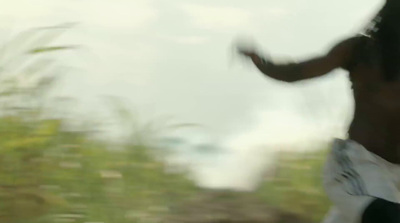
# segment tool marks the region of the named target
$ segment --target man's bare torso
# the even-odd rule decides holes
[[[349,72],[353,90],[355,102],[355,112],[353,121],[349,130],[349,135],[350,139],[354,140],[361,144],[368,150],[393,163],[400,163],[400,82],[385,82],[383,73],[381,68],[380,57],[376,54],[372,56],[372,62],[367,63],[359,59],[360,54],[369,52],[359,52],[357,48],[352,55],[353,59],[357,55],[356,61],[351,67],[347,68]],[[373,51],[373,41],[364,37],[364,44],[369,44]]]

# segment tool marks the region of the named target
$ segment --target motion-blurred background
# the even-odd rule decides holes
[[[96,223],[156,222],[319,222],[330,205],[320,184],[320,172],[331,137],[346,137],[346,131],[352,117],[353,101],[347,74],[339,70],[319,79],[287,84],[264,77],[252,66],[233,54],[232,44],[237,36],[251,36],[266,53],[277,59],[299,60],[323,53],[337,41],[361,31],[384,1],[377,0],[331,1],[309,0],[201,0],[79,0],[1,0],[0,23],[0,223],[39,223],[62,222]]]

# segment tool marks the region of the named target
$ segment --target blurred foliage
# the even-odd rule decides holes
[[[269,176],[265,180],[257,190],[253,192],[213,191],[204,190],[196,193],[196,195],[184,201],[178,208],[173,209],[171,213],[165,217],[165,222],[169,223],[176,222],[188,222],[192,223],[211,222],[247,222],[282,223],[321,222],[330,207],[330,203],[322,187],[321,177],[322,167],[326,156],[327,149],[318,151],[303,153],[285,152],[281,153],[278,159],[276,168],[273,174]]]
[[[49,104],[46,95],[56,79],[54,61],[45,54],[77,48],[73,46],[52,45],[53,41],[72,25],[66,25],[30,30],[19,35],[3,47],[1,68],[0,87],[0,222],[14,223],[91,222],[117,223],[134,222],[161,222],[164,217],[176,213],[182,216],[190,216],[186,208],[193,205],[195,212],[208,214],[200,209],[205,206],[187,203],[193,198],[206,196],[183,173],[169,173],[164,163],[154,155],[155,149],[147,142],[152,140],[151,135],[157,133],[157,125],[153,123],[141,127],[136,125],[134,115],[115,102],[112,109],[124,125],[130,125],[131,140],[118,145],[108,144],[93,137],[85,127],[71,129],[71,120],[59,115]],[[265,204],[277,213],[279,209],[294,213],[304,218],[319,221],[327,209],[328,202],[320,186],[320,171],[325,153],[314,153],[302,158],[288,154],[283,155],[276,176],[270,181],[265,182],[260,189],[251,194],[261,201],[256,205]],[[238,197],[227,203],[220,200],[226,200],[226,196],[214,195],[202,202],[206,204],[215,203],[217,209],[225,210],[235,204],[246,206],[251,202],[241,195],[234,193],[228,196]],[[262,214],[262,208],[257,209],[251,208],[253,215]],[[177,125],[170,128],[184,126]]]
[[[330,203],[322,186],[322,170],[325,159],[328,150],[316,151],[318,152],[296,153],[290,153],[286,152],[281,154],[276,168],[274,177],[263,184],[256,193],[260,197],[267,203],[283,210],[288,210],[310,220],[312,222],[320,222],[329,209]]]
[[[153,157],[151,148],[144,146],[144,142],[134,140],[124,143],[119,150],[113,150],[102,142],[91,137],[91,132],[70,128],[70,120],[58,115],[48,106],[48,100],[45,96],[55,79],[52,72],[45,73],[41,70],[53,63],[49,58],[38,57],[44,54],[72,48],[67,46],[51,46],[52,41],[69,27],[59,26],[32,30],[21,34],[7,44],[11,45],[15,44],[28,46],[27,50],[19,49],[19,53],[12,54],[12,58],[5,58],[14,63],[4,65],[3,73],[9,71],[10,73],[1,79],[0,109],[0,222],[126,222],[138,222],[148,216],[154,216],[167,210],[167,206],[172,200],[176,202],[197,190],[195,186],[182,175],[166,173],[163,163]],[[116,106],[120,111],[119,118],[128,119],[121,109]],[[28,56],[36,58],[26,58]]]
[[[288,209],[284,209],[268,204],[255,193],[226,191],[217,190],[213,191],[203,191],[199,193],[194,197],[185,200],[183,204],[174,210],[173,210],[164,218],[164,222],[169,223],[182,222],[193,223],[216,222],[223,222],[227,223],[231,222],[240,223],[238,222],[265,223],[310,223],[309,218],[297,214]]]

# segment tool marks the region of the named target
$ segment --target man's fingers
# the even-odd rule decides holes
[[[256,56],[256,54],[252,51],[238,50],[239,53],[246,56],[251,57]]]

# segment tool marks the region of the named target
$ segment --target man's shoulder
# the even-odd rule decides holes
[[[371,42],[371,39],[367,36],[361,35],[357,35],[342,40],[337,43],[331,50],[329,54],[337,60],[339,60],[342,68],[349,70],[354,66],[354,64],[357,60],[357,55],[359,55],[359,53],[364,47],[369,42]]]
[[[333,47],[332,51],[345,51],[349,52],[354,50],[360,44],[368,42],[371,39],[367,36],[361,35],[357,35],[347,38],[346,38],[340,41]]]

